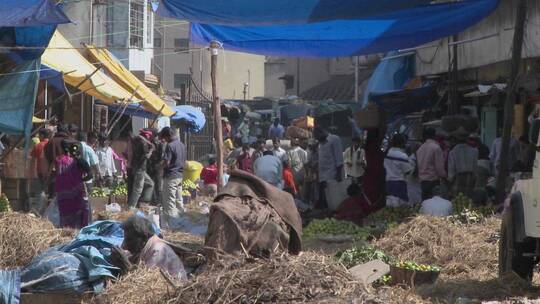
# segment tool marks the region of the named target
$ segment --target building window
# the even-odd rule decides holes
[[[174,39],[174,42],[175,52],[182,51],[189,49],[189,39],[181,38],[179,39]]]
[[[185,87],[189,84],[190,78],[190,74],[174,74],[174,88],[177,89],[182,89],[180,88]]]
[[[132,0],[130,7],[130,47],[143,48],[144,30],[144,2],[141,0]]]
[[[162,46],[162,42],[161,38],[154,38],[154,47],[160,47]]]

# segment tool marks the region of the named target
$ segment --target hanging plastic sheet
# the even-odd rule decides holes
[[[433,85],[428,85],[423,87],[409,90],[401,90],[385,93],[372,93],[370,96],[370,101],[374,102],[387,113],[387,117],[391,121],[408,114],[428,109],[434,105],[438,99],[437,88]]]
[[[196,133],[202,130],[206,123],[206,119],[203,112],[199,109],[195,107],[187,105],[182,105],[180,106],[173,107],[173,111],[175,111],[175,113],[171,118],[172,121],[184,120],[188,122],[187,126],[189,132]]]
[[[64,13],[60,6],[56,4],[51,0],[2,0],[0,3],[0,27],[27,27],[62,24],[70,22],[68,18]]]
[[[403,54],[399,55],[398,52],[390,52],[387,57],[380,62],[373,73],[364,92],[363,101],[362,103],[364,106],[368,104],[370,94],[381,94],[401,90],[404,86],[415,74],[415,54]]]
[[[225,49],[256,54],[280,56],[315,57],[338,57],[378,53],[405,48],[413,47],[458,33],[475,24],[487,16],[496,9],[500,0],[468,0],[464,1],[420,6],[358,20],[342,20],[303,24],[295,24],[268,26],[227,26],[193,23],[191,27],[191,38],[194,43],[206,45],[215,40],[221,42]]]
[[[23,134],[29,139],[32,124],[32,119],[34,108],[34,102],[36,97],[39,75],[38,69],[40,65],[38,59],[23,62],[15,67],[8,75],[0,76],[0,131],[9,134]]]
[[[287,0],[260,0],[256,1],[250,0],[160,0],[158,8],[158,14],[168,17],[202,23],[230,25],[260,25],[283,24],[301,24],[342,19],[356,19],[412,7],[424,4],[429,4],[432,0],[300,0],[293,1]]]

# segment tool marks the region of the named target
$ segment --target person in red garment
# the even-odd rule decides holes
[[[283,164],[283,174],[282,172],[284,184],[284,188],[283,190],[289,193],[295,197],[297,196],[298,192],[293,172],[290,166],[288,161],[284,161]]]
[[[350,221],[359,224],[364,217],[371,213],[383,208],[385,203],[385,178],[384,159],[385,155],[381,149],[381,143],[385,133],[380,129],[370,129],[367,133],[367,137],[365,145],[365,157],[366,161],[365,176],[369,178],[364,179],[362,189],[349,189],[349,193],[350,197],[343,202],[335,215],[335,219]]]
[[[203,194],[209,196],[213,198],[217,195],[218,183],[218,169],[216,165],[216,161],[215,158],[210,158],[208,166],[204,167],[201,173],[201,179],[203,182],[203,188],[202,190]]]
[[[238,169],[251,173],[253,173],[253,161],[249,145],[244,143],[242,147],[242,152],[240,156],[238,156],[237,161]]]

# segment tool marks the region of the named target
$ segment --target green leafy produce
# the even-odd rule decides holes
[[[197,185],[193,182],[190,180],[184,179],[182,182],[182,188],[188,190],[197,189]]]
[[[0,197],[0,213],[7,212],[11,212],[11,208],[10,203],[6,195],[4,194],[3,193]]]
[[[382,277],[375,282],[373,284],[377,286],[389,285],[391,283],[392,279],[391,275],[387,274]]]
[[[94,187],[90,195],[92,197],[107,197],[108,195],[108,190],[104,189],[106,188],[101,188],[97,187],[95,189]]]
[[[366,221],[374,223],[383,223],[381,222],[390,223],[400,223],[414,215],[418,213],[419,209],[419,206],[413,205],[414,206],[404,205],[405,206],[393,207],[387,207],[380,210],[367,216]]]
[[[350,268],[360,264],[366,263],[375,259],[379,259],[388,264],[392,263],[394,259],[382,251],[372,246],[367,245],[363,247],[357,247],[345,250],[338,252],[335,256],[339,262],[343,264],[346,268]]]
[[[336,235],[351,235],[356,236],[360,238],[366,238],[370,236],[370,229],[359,226],[351,222],[345,221],[341,221],[331,218],[327,219],[317,219],[312,221],[303,231],[304,236],[309,237],[321,236]]]
[[[128,186],[124,184],[120,184],[112,191],[112,195],[117,196],[124,196],[128,194],[127,187]]]
[[[182,196],[191,196],[191,194],[189,190],[182,190]]]
[[[409,261],[400,261],[396,263],[395,262],[394,266],[399,268],[418,271],[429,272],[440,272],[440,268],[436,266],[427,265],[423,264],[419,264],[415,262]]]
[[[473,201],[462,193],[459,193],[454,199],[452,203],[453,205],[453,215],[448,218],[452,223],[470,224],[479,223],[485,220],[486,217],[492,216],[495,212],[497,207],[495,205],[475,206],[473,205]]]

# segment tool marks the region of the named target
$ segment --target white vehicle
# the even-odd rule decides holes
[[[531,281],[533,276],[533,270],[535,266],[540,260],[540,153],[537,151],[533,171],[532,178],[519,180],[514,184],[511,195],[505,204],[505,208],[501,230],[501,235],[499,247],[499,275],[513,271],[524,279]],[[534,140],[535,143],[539,141]]]

